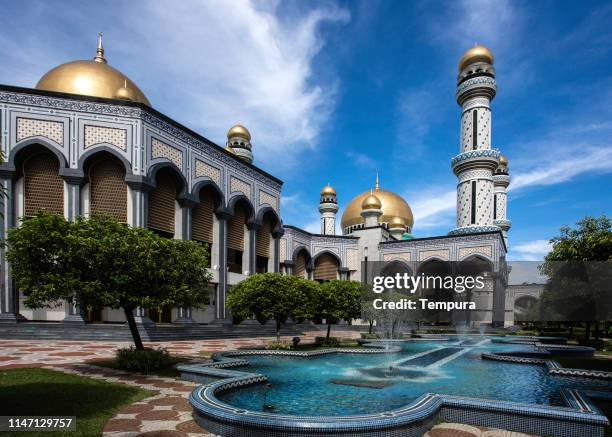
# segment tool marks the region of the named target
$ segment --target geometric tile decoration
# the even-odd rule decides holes
[[[280,242],[279,253],[280,251],[279,258],[281,261],[282,262],[287,259],[287,240],[283,238],[281,238],[279,244]]]
[[[403,252],[399,253],[387,253],[383,254],[383,261],[398,260],[402,260],[408,262],[412,261],[411,260],[411,254],[408,252]]]
[[[221,171],[220,169],[209,164],[199,159],[195,159],[195,178],[204,177],[208,177],[214,182],[219,186],[221,182]]]
[[[358,270],[359,266],[359,259],[358,255],[359,255],[358,249],[348,248],[346,249],[347,261],[347,266],[349,270],[353,271]]]
[[[182,151],[163,142],[155,138],[152,138],[151,151],[151,155],[152,159],[159,158],[166,158],[175,164],[179,169],[183,170],[183,155]]]
[[[127,151],[127,130],[100,126],[85,125],[84,136],[85,136],[84,143],[84,148],[90,147],[96,144],[105,143],[113,145],[124,151]]]
[[[492,257],[492,245],[483,246],[463,247],[459,248],[459,260],[460,260],[472,254],[478,253],[481,254],[489,256],[487,257]]]
[[[250,184],[244,181],[233,176],[230,176],[230,192],[242,192],[247,198],[251,199],[251,188]]]
[[[260,189],[259,194],[259,205],[263,204],[267,204],[271,205],[276,211],[278,208],[278,204],[276,196],[274,196]]]
[[[431,257],[436,257],[446,261],[450,259],[450,250],[448,249],[436,249],[434,250],[428,250],[420,251],[419,254],[419,261],[422,261],[427,259]]]
[[[17,125],[17,133],[16,140],[20,141],[25,138],[36,136],[41,136],[46,137],[63,146],[64,136],[64,124],[60,122],[19,117],[16,119]]]

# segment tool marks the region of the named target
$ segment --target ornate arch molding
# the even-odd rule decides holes
[[[236,205],[239,203],[243,203],[246,204],[249,211],[249,216],[247,221],[251,224],[255,224],[255,209],[252,203],[246,195],[239,193],[241,194],[236,194],[232,196],[228,199],[226,211],[232,216],[235,214]]]
[[[215,194],[215,200],[214,198],[216,204],[215,209],[218,211],[222,211],[226,208],[225,199],[223,192],[217,184],[211,179],[207,177],[202,177],[194,184],[191,190],[191,194],[193,198],[197,200],[197,203],[199,203],[200,195],[200,190],[207,188],[212,188]]]
[[[13,178],[20,177],[21,171],[19,168],[25,158],[29,155],[38,151],[46,151],[50,152],[55,156],[59,163],[59,173],[62,177],[75,174],[75,170],[69,168],[67,159],[60,149],[62,147],[45,137],[36,136],[38,137],[30,137],[19,142],[10,150],[7,162],[0,164],[0,172],[4,175]]]

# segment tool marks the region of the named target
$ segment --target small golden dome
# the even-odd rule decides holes
[[[373,192],[382,204],[382,215],[378,221],[382,223],[387,223],[395,216],[402,218],[406,227],[412,229],[414,222],[413,214],[409,205],[402,197],[393,192],[380,188],[377,175],[376,182],[376,187]],[[354,197],[345,208],[341,220],[341,226],[343,230],[350,227],[364,223],[364,219],[361,215],[362,207],[362,203],[372,192],[369,190]]]
[[[499,160],[499,165],[504,166],[508,166],[508,160],[506,156],[502,155],[500,155]]]
[[[230,139],[236,137],[238,137],[243,138],[249,141],[251,140],[251,136],[250,133],[247,128],[240,124],[236,124],[228,130],[227,134],[227,138]]]
[[[118,89],[113,96],[113,98],[121,100],[134,101],[136,100],[136,96],[133,90],[127,87],[127,80],[126,80],[123,86]]]
[[[337,194],[335,189],[328,183],[321,191],[320,194],[321,196],[326,195],[333,195],[335,196]]]
[[[371,193],[366,197],[365,197],[361,204],[361,206],[362,210],[379,209],[381,209],[382,205],[381,201],[380,200],[375,194]]]
[[[466,66],[476,62],[485,62],[490,64],[494,64],[494,57],[491,51],[487,47],[480,45],[476,45],[469,49],[464,53],[459,62],[459,71],[461,72]]]
[[[126,86],[133,94],[132,100],[150,106],[149,100],[135,84],[121,72],[106,63],[100,35],[96,57],[92,60],[77,60],[60,65],[52,69],[42,76],[36,85],[35,89],[106,98],[120,98],[115,96],[122,87]]]
[[[399,216],[395,216],[390,219],[388,223],[388,227],[391,229],[396,229],[400,228],[401,229],[405,229],[406,227],[405,220]]]

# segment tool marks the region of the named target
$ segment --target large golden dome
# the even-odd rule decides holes
[[[126,88],[130,91],[129,95],[132,100],[151,106],[150,102],[140,89],[128,78],[122,73],[108,64],[104,56],[104,51],[100,36],[96,57],[92,60],[77,60],[60,65],[47,72],[36,84],[36,89],[82,95],[92,96],[113,99],[118,98],[122,88]]]
[[[382,205],[382,216],[378,218],[380,223],[388,223],[396,216],[402,218],[409,229],[413,227],[414,221],[412,212],[410,207],[406,201],[396,193],[378,188],[372,192],[380,201]],[[341,223],[342,229],[359,224],[364,223],[364,219],[361,215],[362,207],[362,203],[371,193],[370,189],[356,196],[347,206],[342,216]]]
[[[491,51],[487,47],[480,45],[476,45],[469,49],[464,53],[459,62],[459,71],[461,72],[466,66],[476,62],[485,62],[489,64],[494,64],[494,57]]]

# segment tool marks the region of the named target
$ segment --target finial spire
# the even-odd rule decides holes
[[[378,191],[380,190],[379,183],[379,179],[378,172],[377,170],[376,175],[375,190]]]
[[[104,56],[104,51],[102,39],[104,33],[100,32],[98,34],[98,43],[96,52],[96,56],[94,57],[94,61],[98,62],[107,63],[107,61]]]

